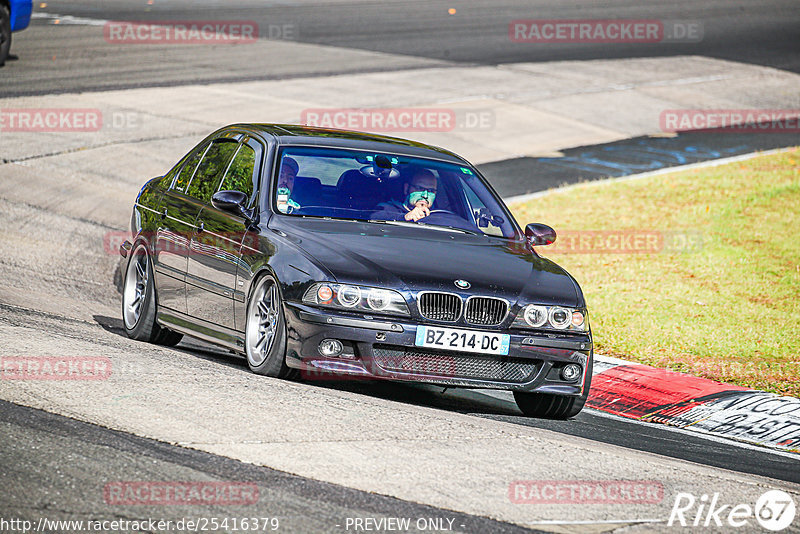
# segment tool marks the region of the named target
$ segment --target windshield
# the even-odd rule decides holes
[[[399,224],[415,224],[498,237],[513,238],[518,236],[512,218],[471,167],[427,159],[381,153],[314,147],[289,147],[281,150],[278,172],[277,186],[274,190],[273,205],[278,212],[293,216],[325,217]]]

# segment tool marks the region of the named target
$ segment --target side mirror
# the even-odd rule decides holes
[[[223,190],[215,193],[212,197],[211,201],[213,206],[219,210],[229,212],[241,216],[250,221],[251,218],[246,207],[249,197],[244,192],[229,190]]]
[[[500,226],[504,223],[504,219],[501,217],[496,215],[492,215],[487,208],[483,207],[476,211],[476,217],[477,223],[480,228],[485,228],[492,224],[496,226]]]
[[[549,245],[556,241],[556,233],[554,229],[544,224],[536,223],[531,223],[526,226],[525,231],[526,238],[530,246],[538,246]]]

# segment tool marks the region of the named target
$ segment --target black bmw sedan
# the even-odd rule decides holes
[[[164,175],[147,181],[136,199],[131,220],[132,238],[119,248],[124,260],[122,316],[129,338],[173,346],[186,334],[243,353],[252,372],[275,377],[299,376],[384,379],[432,383],[450,387],[511,389],[522,412],[534,417],[567,418],[579,413],[586,401],[592,374],[592,341],[584,298],[578,283],[562,268],[537,253],[535,247],[553,243],[556,233],[544,224],[530,224],[522,231],[505,205],[473,165],[447,150],[402,139],[354,132],[275,124],[238,124],[219,129],[201,142]]]

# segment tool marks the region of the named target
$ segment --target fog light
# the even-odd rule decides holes
[[[565,381],[571,382],[577,380],[581,375],[582,370],[580,366],[576,364],[568,364],[563,367],[560,374],[562,379]]]
[[[324,339],[319,343],[318,350],[321,355],[327,357],[338,357],[342,353],[343,349],[343,345],[339,340],[333,339]]]

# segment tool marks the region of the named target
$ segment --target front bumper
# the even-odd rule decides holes
[[[590,335],[556,335],[510,333],[509,355],[504,356],[435,350],[415,346],[417,324],[410,319],[394,320],[325,310],[295,303],[286,303],[284,308],[287,325],[287,366],[301,370],[302,375],[312,379],[343,379],[352,378],[385,379],[439,384],[454,387],[488,388],[578,396],[583,393],[587,369],[591,369],[592,343]],[[345,353],[338,357],[323,357],[317,350],[322,339],[338,339],[345,345]],[[583,371],[579,379],[569,382],[560,379],[560,369],[568,363],[577,363]],[[496,331],[488,327],[485,331]]]

